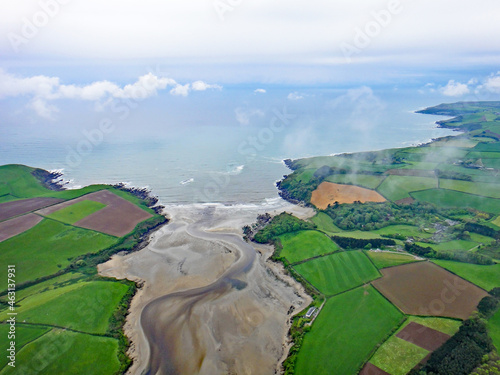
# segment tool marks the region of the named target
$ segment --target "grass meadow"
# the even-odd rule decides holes
[[[311,260],[294,266],[295,270],[299,273],[322,293],[328,296],[337,294],[361,285],[380,276],[377,269],[366,255],[361,251],[346,251]]]
[[[403,314],[382,296],[371,286],[358,288],[331,298],[326,303],[311,329],[306,335],[296,363],[296,373],[303,375],[355,374],[369,357],[374,347],[384,339],[403,320]]]
[[[326,235],[320,232],[312,230],[302,231],[284,234],[279,237],[283,247],[280,255],[286,258],[290,263],[294,263],[320,255],[331,253],[340,250],[339,246]]]

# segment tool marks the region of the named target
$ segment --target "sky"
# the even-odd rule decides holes
[[[394,89],[410,86],[415,92],[460,100],[488,99],[500,92],[500,3],[496,0],[467,1],[463,0],[357,0],[314,0],[310,1],[286,0],[169,0],[105,0],[3,0],[0,9],[0,105],[31,111],[35,119],[55,120],[62,107],[77,103],[90,103],[94,111],[101,111],[116,100],[143,100],[160,95],[186,97],[193,94],[211,96],[232,86],[248,87],[248,93],[265,96],[275,85],[291,87],[282,100],[294,102],[304,99],[300,87],[331,87],[348,89],[390,84]],[[235,109],[235,117],[240,124],[248,123],[251,117],[259,117],[259,109],[249,109],[245,115]]]

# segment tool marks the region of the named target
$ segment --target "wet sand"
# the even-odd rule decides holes
[[[149,245],[139,252],[123,256],[118,255],[98,267],[102,275],[141,281],[142,285],[132,302],[125,330],[132,343],[130,354],[134,361],[129,374],[274,374],[285,356],[289,345],[287,334],[291,314],[306,307],[311,301],[298,283],[283,274],[282,267],[267,260],[273,251],[271,247],[245,243],[241,237],[241,227],[254,221],[257,214],[265,212],[268,208],[231,207],[198,205],[199,206],[166,207],[172,222],[153,234]],[[283,210],[305,217],[311,214],[311,210],[282,203]]]

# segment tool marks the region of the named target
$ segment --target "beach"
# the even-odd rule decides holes
[[[301,285],[285,274],[281,265],[268,260],[273,250],[272,246],[249,243],[242,240],[242,226],[253,222],[257,214],[269,211],[269,207],[199,205],[167,206],[165,210],[171,222],[151,235],[149,245],[137,252],[126,255],[118,254],[98,268],[102,276],[131,279],[141,285],[131,304],[124,332],[132,342],[129,353],[134,362],[128,374],[186,374],[236,373],[241,374],[272,374],[279,372],[280,362],[286,357],[289,346],[288,332],[291,316],[308,306],[311,300],[305,293]],[[280,202],[274,213],[286,211],[303,218],[312,216],[312,209]]]

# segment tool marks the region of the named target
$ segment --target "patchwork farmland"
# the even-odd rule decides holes
[[[16,266],[16,309],[18,319],[16,330],[17,368],[8,367],[5,355],[0,360],[0,374],[36,373],[57,374],[67,373],[84,374],[107,374],[123,373],[130,364],[130,359],[126,356],[127,344],[122,328],[129,302],[136,288],[134,283],[96,277],[96,265],[107,259],[114,253],[125,250],[131,250],[138,243],[137,239],[151,228],[165,222],[165,218],[151,210],[146,202],[125,191],[104,185],[92,186],[77,190],[56,191],[45,188],[36,176],[46,176],[47,172],[19,165],[7,165],[0,168],[0,263]],[[0,288],[0,322],[5,323],[10,300],[5,289]],[[7,337],[7,324],[0,324],[0,333]],[[1,268],[0,277],[7,280],[7,268]],[[60,350],[54,350],[55,342]],[[37,371],[43,364],[43,372]]]
[[[466,319],[475,309],[480,300],[487,295],[487,292],[468,282],[429,262],[418,262],[380,270],[384,276],[372,283],[375,287],[392,302],[407,314],[449,317],[461,319]]]

